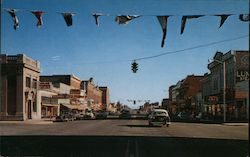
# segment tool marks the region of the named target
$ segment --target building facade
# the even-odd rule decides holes
[[[41,114],[42,118],[44,118],[55,117],[59,115],[60,111],[60,106],[55,100],[53,97],[59,94],[59,89],[53,86],[52,82],[40,82],[39,85],[38,97],[38,101],[41,105]]]
[[[38,101],[38,86],[40,71],[40,63],[30,58],[23,54],[14,55],[10,55],[2,54],[1,57],[1,94],[0,117],[1,120],[18,120],[37,119],[41,119],[41,107]]]
[[[102,110],[107,110],[107,107],[110,103],[110,98],[109,91],[108,87],[99,87],[99,88],[102,92]]]
[[[80,89],[81,87],[81,80],[75,76],[73,75],[52,75],[50,76],[40,76],[40,81],[43,82],[52,82],[54,84],[59,83],[63,83],[69,86],[73,89]]]
[[[235,119],[248,119],[249,115],[248,109],[249,109],[249,65],[249,51],[234,51],[232,50],[224,54],[221,52],[217,52],[213,58],[213,62],[209,63],[208,67],[210,74],[206,76],[204,80],[203,79],[204,84],[203,93],[204,104],[208,107],[204,110],[210,113],[214,116],[219,116],[220,118],[223,114],[224,105],[223,98],[223,91],[225,90],[226,115],[228,120]],[[224,88],[224,77],[226,81],[225,83],[226,85]],[[225,65],[225,73],[224,70],[223,65]]]
[[[96,110],[102,110],[103,106],[102,108],[102,92],[97,85],[96,87],[93,80],[93,78],[88,79],[90,80],[82,81],[81,85],[81,89],[85,91],[86,91],[86,98],[88,102],[88,105],[91,106],[91,109]]]
[[[178,113],[183,111],[192,113],[197,112],[199,112],[200,109],[202,104],[202,99],[201,94],[202,88],[202,84],[201,80],[202,80],[204,76],[193,75],[189,75],[184,79],[182,80],[177,82],[176,85],[173,85],[169,87],[169,99],[167,104],[167,108],[169,112],[171,115],[176,116]]]

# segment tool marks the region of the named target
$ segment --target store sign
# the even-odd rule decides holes
[[[236,74],[236,81],[238,82],[245,81],[249,80],[249,72],[245,70],[244,71],[242,70],[238,70]]]
[[[215,101],[217,102],[218,100],[218,96],[209,96],[208,100],[212,102],[216,102]]]

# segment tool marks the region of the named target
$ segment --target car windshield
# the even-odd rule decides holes
[[[1,0],[1,9],[0,100],[0,156],[34,156],[133,157],[163,157],[167,156],[188,157],[204,156],[209,157],[225,156],[242,157],[249,156],[248,146],[249,138],[249,0]]]

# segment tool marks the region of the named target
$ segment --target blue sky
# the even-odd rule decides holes
[[[241,22],[238,18],[238,14],[243,13],[249,13],[248,0],[182,0],[178,1],[170,0],[125,0],[45,0],[41,1],[35,0],[2,0],[2,8],[15,8],[20,9],[17,14],[21,26],[15,31],[13,27],[12,19],[6,11],[2,10],[1,53],[14,54],[24,53],[28,56],[36,60],[40,60],[42,71],[41,75],[64,74],[73,74],[85,81],[94,76],[94,81],[100,86],[108,86],[110,89],[111,101],[115,102],[120,101],[133,107],[137,107],[142,104],[132,105],[126,99],[160,101],[164,98],[168,97],[168,87],[176,83],[190,74],[201,75],[208,72],[207,67],[208,59],[213,57],[216,51],[226,52],[230,50],[249,50],[248,42],[250,38],[245,38],[233,41],[218,44],[206,47],[163,56],[146,60],[138,60],[139,69],[136,74],[132,73],[131,68],[131,60],[142,57],[151,56],[167,52],[183,49],[226,39],[229,39],[249,34],[248,22]],[[162,31],[159,23],[155,16],[142,16],[129,22],[127,25],[118,25],[115,21],[115,15],[122,15],[120,14],[135,15],[175,15],[168,18],[168,30],[164,48],[161,48]],[[44,25],[40,28],[36,28],[36,18],[27,10],[41,10],[45,11],[43,18]],[[180,36],[181,19],[183,15],[194,15],[209,15],[200,18],[187,21],[184,33]],[[73,27],[67,27],[62,16],[57,12],[73,12],[77,14],[73,17]],[[90,13],[99,12],[111,15],[109,16],[100,16],[100,26],[96,27],[94,19]],[[236,14],[229,17],[221,28],[219,28],[220,18],[212,15],[216,14]]]

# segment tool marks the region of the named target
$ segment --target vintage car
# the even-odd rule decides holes
[[[170,118],[167,110],[161,109],[155,109],[149,114],[148,118],[148,122],[150,126],[157,125],[166,125],[168,128],[170,124]]]

